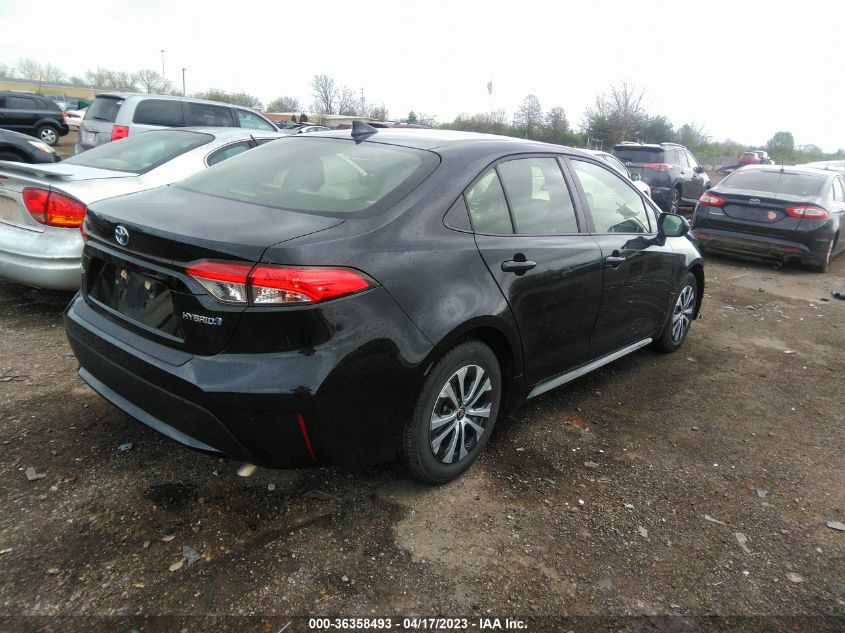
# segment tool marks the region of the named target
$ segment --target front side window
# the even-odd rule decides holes
[[[181,130],[155,130],[102,145],[61,161],[64,163],[139,174],[145,173],[164,163],[169,161],[186,152],[211,142],[214,136],[197,132]]]
[[[184,122],[182,108],[182,103],[177,100],[151,99],[144,99],[138,103],[133,118],[133,122],[139,124],[156,125],[170,127],[184,127]]]
[[[239,109],[236,109],[238,119],[240,127],[245,128],[269,131],[275,131],[274,127],[271,125],[261,117],[255,113]]]
[[[498,170],[510,205],[516,233],[540,235],[578,233],[578,227],[571,196],[557,161],[553,158],[530,158],[507,161],[498,165]]]
[[[224,106],[219,106],[205,103],[185,102],[184,106],[185,126],[192,126],[221,127],[231,127],[235,125],[232,117],[231,108]]]
[[[582,188],[585,192],[597,233],[648,233],[652,230],[644,202],[637,191],[616,174],[595,164],[579,160],[570,160]]]
[[[356,143],[352,140],[301,136],[279,139],[182,180],[177,186],[190,190],[231,200],[296,211],[343,215],[374,209],[384,209],[400,200],[432,173],[439,163],[437,155],[428,151],[371,142]]]
[[[489,169],[466,194],[466,202],[470,212],[473,228],[476,232],[496,234],[510,234],[514,232],[504,193],[499,178],[495,169]]]
[[[689,166],[693,168],[698,167],[698,164],[696,160],[692,154],[688,152],[684,152],[686,153],[686,157],[689,164]]]
[[[687,167],[688,165],[686,158],[685,152],[682,150],[673,150],[669,152],[672,157],[671,162],[682,167]]]

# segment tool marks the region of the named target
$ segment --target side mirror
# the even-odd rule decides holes
[[[699,166],[696,166],[693,171],[698,174],[700,174],[704,172],[705,171],[703,167]]]
[[[687,220],[681,215],[670,213],[662,213],[658,220],[658,234],[663,237],[680,237],[685,235],[690,231],[690,226]]]
[[[629,176],[632,181],[637,181],[641,180],[641,175],[638,173],[630,173],[629,171]]]

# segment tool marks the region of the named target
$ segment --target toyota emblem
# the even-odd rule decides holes
[[[125,246],[129,243],[129,232],[125,227],[121,225],[117,225],[114,231],[114,235],[115,239],[120,245]]]

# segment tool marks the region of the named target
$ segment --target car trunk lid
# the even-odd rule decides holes
[[[800,204],[802,199],[795,196],[746,193],[714,190],[710,192],[726,202],[720,206],[702,206],[699,212],[706,220],[706,225],[713,229],[780,238],[786,238],[796,230],[801,220],[787,214],[786,208]]]
[[[228,200],[173,187],[168,187],[102,202],[89,211],[85,227],[89,238],[83,258],[83,291],[88,301],[140,334],[167,345],[197,354],[214,354],[222,351],[234,332],[245,305],[218,303],[186,270],[191,263],[208,260],[251,266],[259,262],[268,246],[340,225],[343,219],[282,210]]]

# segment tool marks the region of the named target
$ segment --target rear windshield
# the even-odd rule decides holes
[[[145,173],[186,152],[210,142],[215,138],[209,134],[180,130],[155,130],[102,145],[63,160],[62,164],[74,164],[89,167],[141,174]]]
[[[624,163],[630,162],[633,163],[659,163],[663,161],[663,156],[664,150],[660,148],[614,148],[612,153]]]
[[[124,101],[122,98],[106,97],[96,97],[87,109],[85,119],[92,119],[114,123],[116,119],[119,110]]]
[[[376,208],[386,208],[402,198],[432,173],[439,163],[437,155],[427,151],[368,142],[356,144],[353,140],[297,136],[282,139],[245,153],[181,181],[178,186],[189,190],[233,200],[289,210],[333,214],[349,214]]]
[[[826,178],[820,175],[792,173],[770,170],[744,169],[736,170],[721,182],[720,187],[726,187],[734,189],[749,190],[760,192],[798,196],[814,196],[818,195]]]

